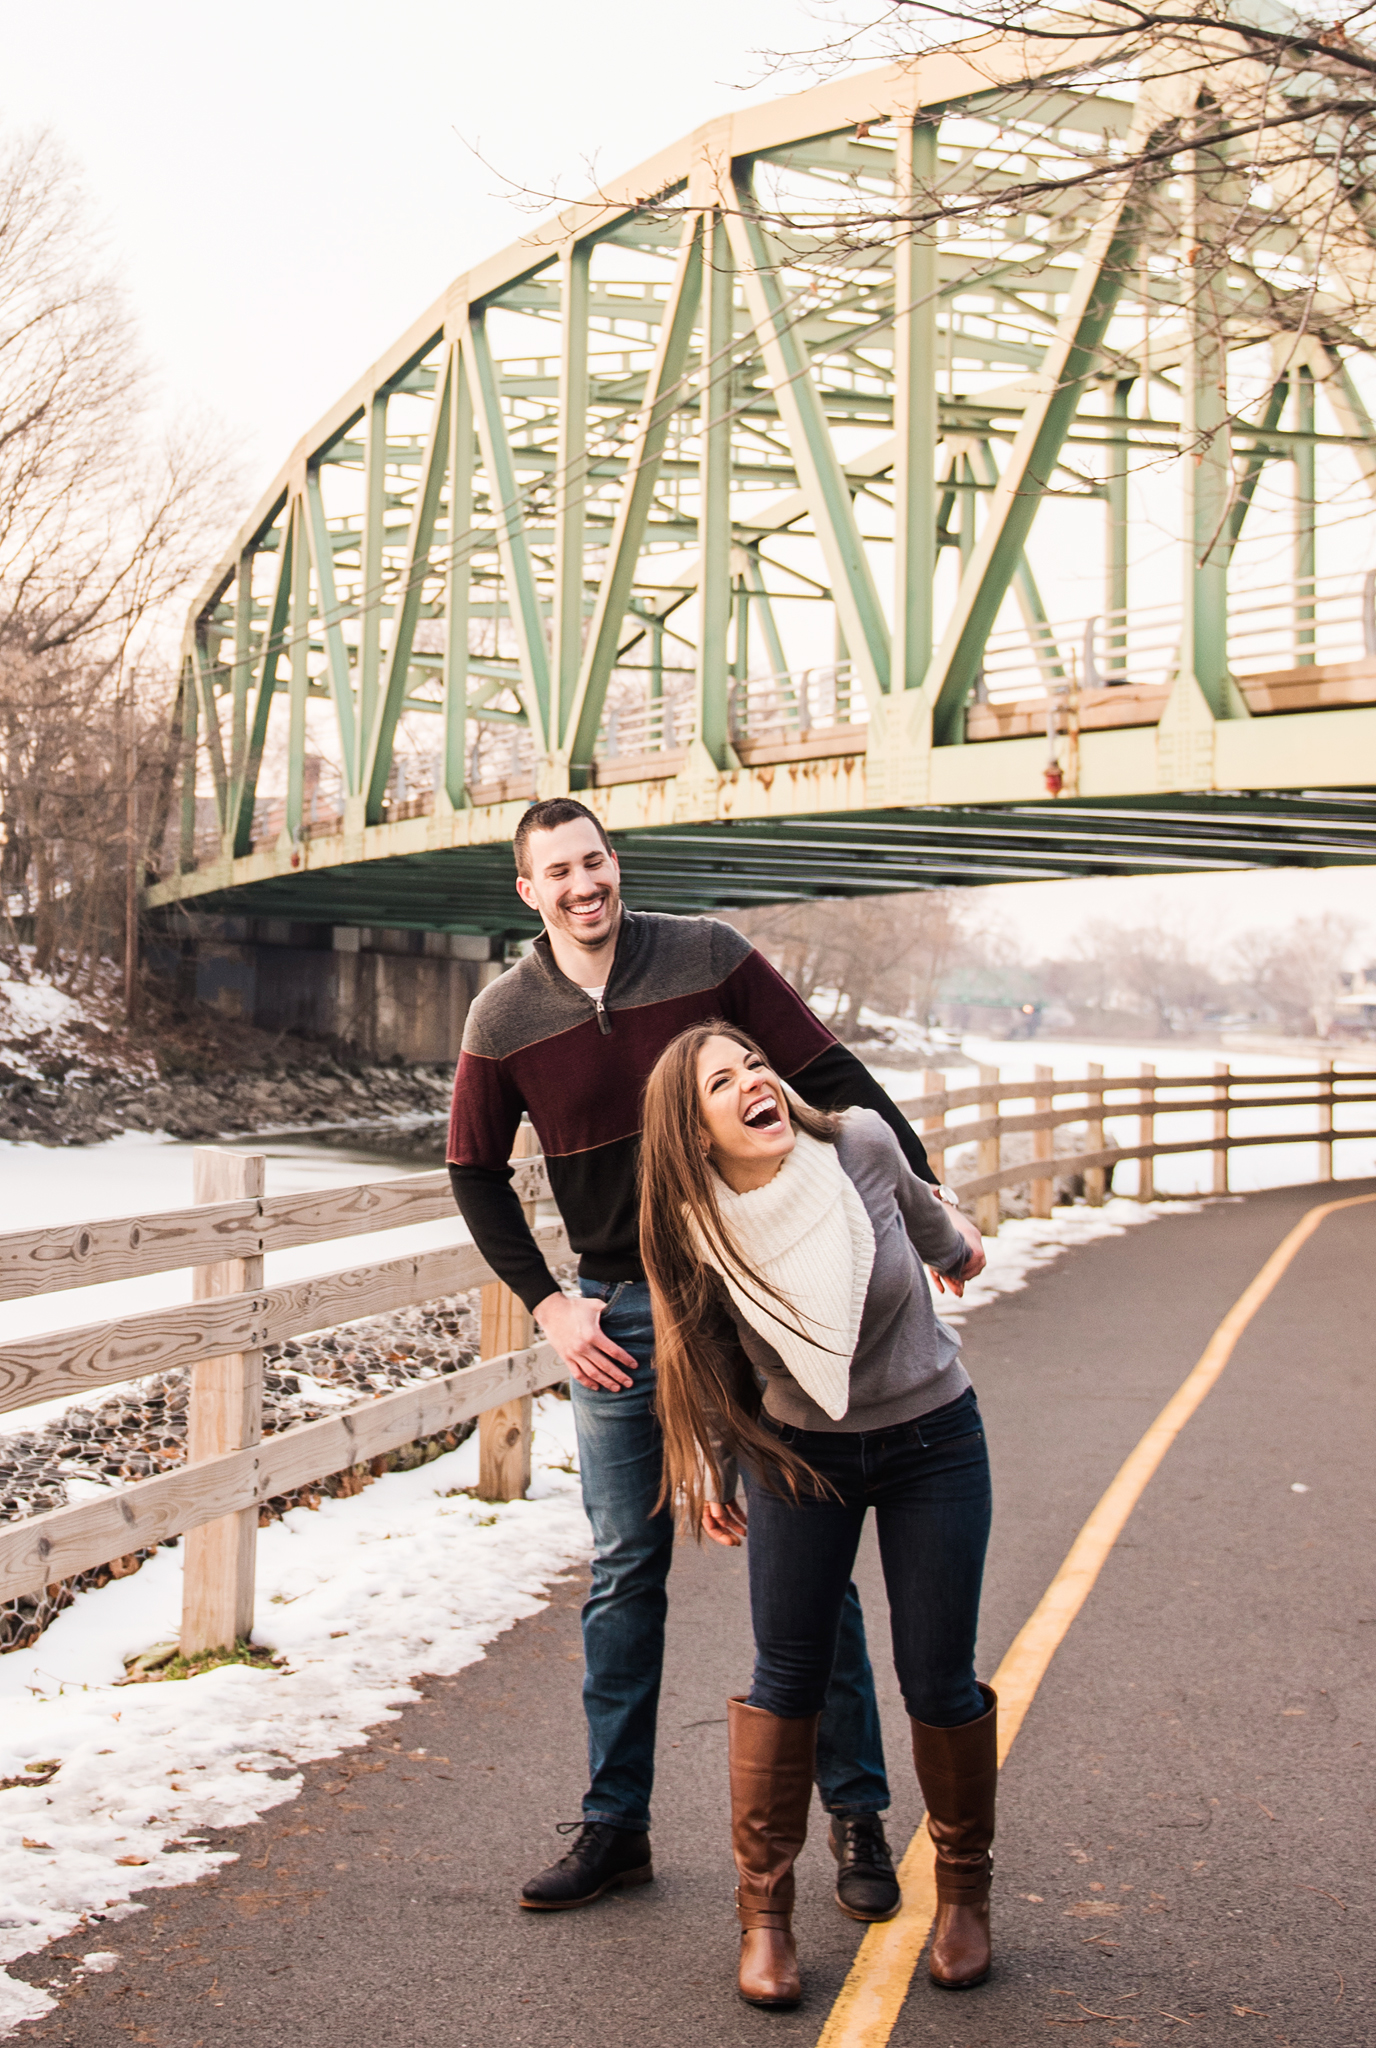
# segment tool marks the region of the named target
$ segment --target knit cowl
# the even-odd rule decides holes
[[[754,1271],[763,1275],[783,1299],[778,1303],[748,1282],[694,1231],[702,1257],[719,1273],[740,1315],[772,1346],[793,1378],[833,1421],[846,1415],[850,1396],[850,1375],[875,1254],[874,1230],[862,1199],[841,1165],[834,1146],[798,1130],[795,1143],[770,1183],[741,1195],[719,1181],[716,1191],[726,1238]]]

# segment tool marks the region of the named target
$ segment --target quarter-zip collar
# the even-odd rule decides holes
[[[575,992],[583,1001],[592,1001],[600,1034],[609,1035],[612,1030],[610,1000],[618,973],[627,967],[638,950],[641,936],[638,921],[623,903],[611,962],[600,999],[593,999],[587,990],[571,980],[558,964],[547,932],[542,931],[534,944],[534,952],[547,976],[562,988]]]

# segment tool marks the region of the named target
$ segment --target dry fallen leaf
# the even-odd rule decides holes
[[[52,1845],[37,1839],[22,1837],[22,1846],[26,1849],[51,1851]]]
[[[1120,1915],[1122,1909],[1120,1903],[1095,1899],[1078,1902],[1064,1912],[1064,1917],[1095,1917]]]
[[[144,1866],[151,1860],[136,1854],[128,1854],[115,1859],[116,1864],[124,1866]]]

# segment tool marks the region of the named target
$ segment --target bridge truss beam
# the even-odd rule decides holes
[[[1039,53],[942,51],[716,122],[460,279],[308,436],[231,546],[191,613],[149,903],[394,924],[480,930],[521,923],[513,897],[494,909],[484,880],[529,797],[577,790],[631,846],[661,901],[676,907],[947,880],[1369,856],[1366,806],[1376,783],[1376,679],[1376,618],[1364,593],[1361,658],[1333,668],[1316,551],[1315,460],[1339,449],[1374,491],[1376,442],[1361,394],[1352,281],[1317,268],[1300,329],[1286,330],[1285,300],[1225,261],[1194,291],[1186,257],[1230,170],[1188,157],[968,227],[935,214],[1004,160],[1010,184],[1066,165],[1092,134],[1112,167],[1195,113],[1178,80],[1087,78],[1090,53],[1069,41]],[[1229,587],[1260,480],[1277,463],[1300,479],[1290,669],[1312,671],[1310,695],[1272,701],[1241,654]],[[1178,465],[1182,601],[1150,677],[1137,652],[1144,608],[1129,545],[1129,471]],[[1047,522],[1101,521],[1104,592],[1071,638],[1047,616]],[[996,702],[1003,642],[1022,633],[1042,737]],[[1102,678],[1128,689],[1047,761]],[[1311,181],[1294,194],[1294,262],[1324,198]]]

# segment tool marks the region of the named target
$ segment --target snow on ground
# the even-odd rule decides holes
[[[932,1285],[937,1311],[944,1321],[958,1328],[972,1311],[1003,1295],[1023,1289],[1037,1272],[1067,1251],[1100,1238],[1116,1236],[1161,1214],[1193,1213],[1205,1204],[1176,1201],[1145,1203],[1113,1197],[1100,1208],[1081,1206],[1056,1207],[1051,1219],[1003,1219],[997,1238],[985,1239],[986,1269],[966,1286],[963,1297],[955,1298]]]
[[[533,1481],[527,1501],[498,1505],[476,1502],[477,1440],[411,1473],[386,1475],[356,1497],[293,1511],[258,1537],[257,1637],[287,1660],[283,1670],[228,1666],[190,1680],[120,1686],[124,1657],[176,1637],[180,1616],[182,1551],[164,1549],[135,1576],[80,1596],[33,1648],[0,1659],[0,1780],[40,1762],[61,1761],[49,1783],[0,1791],[0,1965],[70,1932],[83,1916],[116,1920],[136,1911],[132,1893],[195,1881],[227,1857],[198,1844],[198,1831],[248,1823],[300,1791],[299,1764],[362,1744],[368,1728],[395,1716],[419,1673],[450,1674],[479,1659],[490,1640],[543,1605],[550,1581],[587,1554],[588,1538],[576,1478],[571,1404],[545,1396],[536,1405]],[[0,2036],[51,2008],[50,1995],[0,1972]]]

